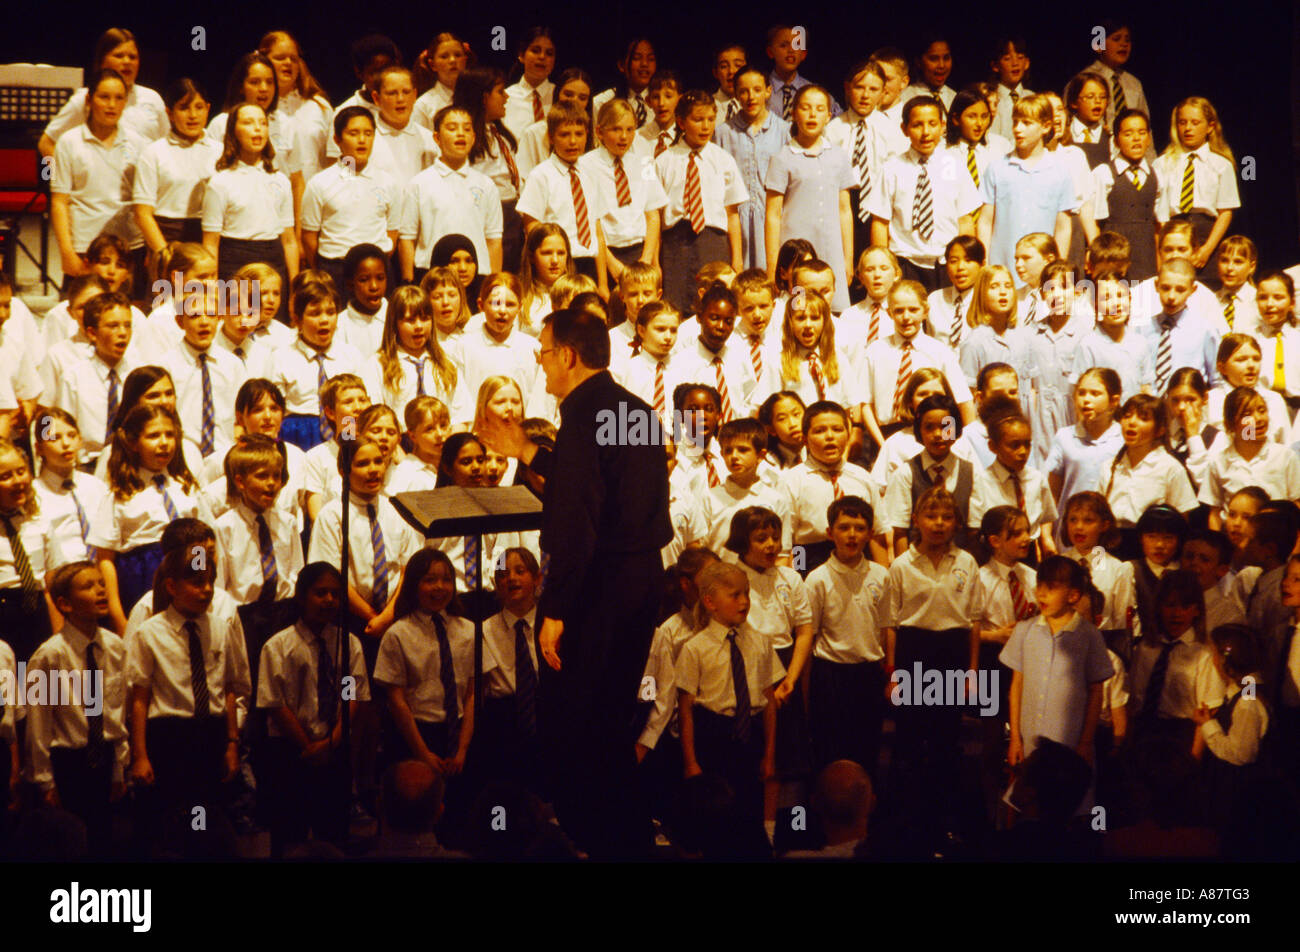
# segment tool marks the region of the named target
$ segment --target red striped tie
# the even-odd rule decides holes
[[[1018,621],[1026,619],[1036,613],[1034,609],[1029,603],[1022,586],[1013,568],[1008,574],[1008,583],[1016,619]]]
[[[871,312],[867,342],[869,344],[874,342],[879,337],[880,323],[880,314],[881,308],[879,304],[874,304]]]
[[[697,235],[705,228],[705,217],[702,203],[700,175],[698,164],[698,151],[691,151],[688,163],[684,192],[685,210],[693,230]]]
[[[614,157],[613,161],[617,200],[620,207],[631,205],[630,185],[620,157]]]
[[[893,401],[893,414],[896,419],[900,417],[900,410],[906,385],[911,373],[911,353],[913,345],[910,340],[903,343],[896,386]]]
[[[518,191],[520,186],[520,179],[517,165],[510,147],[494,124],[489,124],[496,141],[497,147],[508,168],[513,187]]]
[[[821,368],[819,356],[816,352],[810,352],[808,356],[809,367],[811,375],[817,390],[819,400],[826,400],[825,387],[825,383]]]
[[[707,470],[708,482],[708,486],[713,489],[721,484],[713,459],[706,448],[704,455]]]
[[[538,92],[534,89],[533,96],[533,115],[534,121],[542,121],[545,117],[542,100]]]
[[[1017,508],[1022,511],[1026,511],[1026,500],[1021,481],[1018,475],[1013,473],[1010,477],[1015,495]]]
[[[761,335],[755,334],[749,336],[751,358],[755,373],[756,379],[761,379],[763,370],[762,365],[761,343],[762,339]]]
[[[654,389],[654,409],[662,424],[666,413],[666,401],[664,381],[664,361],[656,361]]]
[[[843,498],[844,493],[839,484],[839,477],[840,473],[837,469],[836,471],[828,473],[828,476],[833,488],[833,495],[835,499]]]
[[[657,138],[654,156],[656,158],[664,152],[670,144],[671,132],[667,130],[661,132]]]
[[[575,166],[570,165],[569,170],[570,180],[579,244],[585,249],[591,246],[591,231],[586,201],[582,185]]]
[[[729,422],[733,417],[733,412],[725,379],[721,357],[715,357],[712,362],[715,369],[717,387],[721,401],[721,417],[720,422]]]

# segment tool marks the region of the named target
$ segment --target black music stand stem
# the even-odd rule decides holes
[[[476,597],[481,601],[483,589],[483,534],[540,529],[542,524],[542,504],[526,486],[468,487],[451,486],[427,491],[401,493],[390,499],[399,514],[427,539],[455,536],[477,536],[480,563],[475,582]],[[483,644],[483,619],[477,610],[474,614],[474,695],[476,718],[481,716],[483,696],[482,662]]]

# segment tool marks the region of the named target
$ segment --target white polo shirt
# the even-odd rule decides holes
[[[216,172],[210,179],[203,198],[202,230],[238,240],[271,240],[279,238],[294,225],[292,194],[289,178],[281,172],[267,173],[260,163],[253,165],[240,161],[230,168]]]
[[[429,168],[415,176],[406,186],[400,237],[415,242],[415,266],[425,268],[429,267],[433,247],[440,238],[450,234],[463,234],[474,244],[479,273],[484,274],[491,271],[487,240],[501,238],[503,230],[501,204],[497,188],[487,176],[465,164],[453,171],[440,158]]]
[[[173,133],[144,147],[137,164],[132,197],[133,204],[152,207],[155,215],[175,219],[200,218],[206,184],[215,171],[215,163],[221,152],[220,147],[202,136],[194,142],[187,142]]]
[[[409,120],[403,129],[396,129],[376,114],[376,132],[373,149],[367,167],[388,173],[399,186],[404,186],[418,174],[433,164],[440,152],[432,132],[418,123]]]
[[[727,231],[727,208],[741,204],[748,200],[749,196],[735,159],[718,145],[710,142],[700,149],[697,161],[700,176],[701,198],[706,226]],[[664,210],[663,226],[665,230],[673,227],[686,216],[684,193],[691,149],[684,140],[670,147],[653,161],[667,200]]]
[[[127,94],[126,104],[119,123],[147,143],[167,136],[170,124],[164,101],[154,89],[136,83]],[[44,134],[50,137],[56,144],[63,135],[85,122],[87,115],[87,102],[88,90],[84,87],[75,91],[44,129]]]
[[[132,130],[119,124],[110,145],[98,139],[84,123],[59,139],[55,148],[51,193],[70,195],[70,225],[73,248],[80,255],[100,233],[117,235],[131,247],[139,247],[143,240],[135,224],[131,205],[133,180],[139,156],[148,143]]]
[[[554,222],[564,229],[569,239],[573,257],[594,257],[598,250],[597,225],[606,211],[593,172],[579,162],[573,166],[577,173],[586,206],[589,233],[587,245],[580,242],[570,174],[570,166],[552,154],[529,173],[516,207],[517,212],[541,222]]]
[[[357,172],[351,163],[338,162],[314,176],[308,183],[302,198],[300,220],[302,230],[319,234],[318,254],[328,259],[342,259],[353,246],[365,243],[376,244],[386,255],[393,250],[391,233],[399,230],[403,199],[396,183],[386,172],[374,169],[371,162]]]

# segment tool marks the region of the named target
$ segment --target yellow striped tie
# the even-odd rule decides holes
[[[1194,174],[1192,154],[1188,154],[1182,181],[1179,205],[1179,212],[1185,214],[1191,212],[1193,208]]]
[[[1282,393],[1286,393],[1286,381],[1283,336],[1279,330],[1275,338],[1274,378],[1272,385],[1274,390]]]
[[[1224,315],[1230,329],[1232,329],[1235,321],[1235,296],[1229,294],[1224,309]]]
[[[969,173],[976,188],[980,187],[980,178],[977,166],[976,157],[973,144],[968,148],[967,161],[967,166]]]

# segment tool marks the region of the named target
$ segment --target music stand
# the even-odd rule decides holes
[[[482,555],[484,534],[541,529],[543,510],[540,500],[525,486],[471,487],[450,486],[432,490],[402,493],[391,498],[392,505],[406,521],[426,538],[477,536],[480,565],[476,575],[475,591],[481,601],[483,589]],[[482,712],[482,677],[483,621],[475,611],[474,626],[474,655],[475,711]]]

